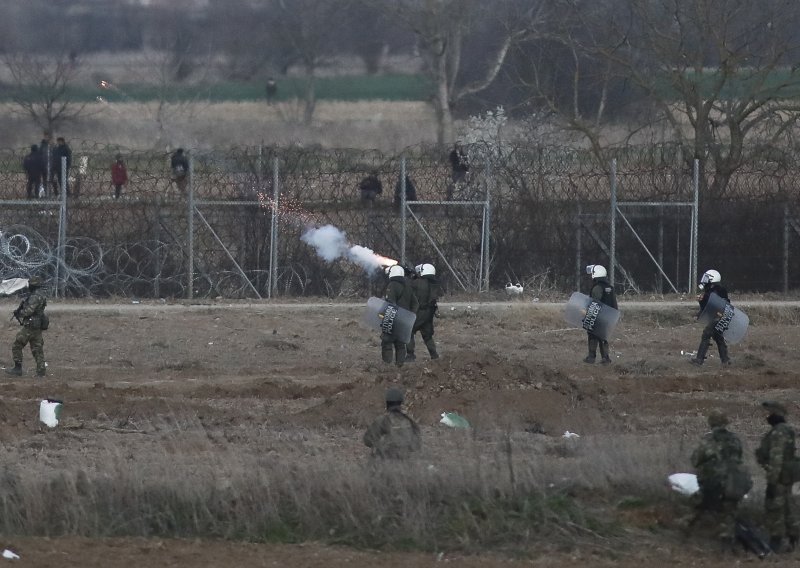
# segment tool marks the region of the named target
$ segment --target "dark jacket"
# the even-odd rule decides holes
[[[417,196],[416,189],[414,184],[410,177],[407,175],[405,179],[406,201],[417,201]],[[395,186],[394,197],[394,205],[399,206],[401,202],[402,188],[402,180],[399,178]]]
[[[390,279],[387,288],[385,296],[385,300],[396,305],[412,312],[416,313],[419,307],[419,303],[412,287],[403,276],[397,276]]]
[[[56,171],[60,173],[61,169],[62,158],[66,157],[66,167],[68,172],[71,166],[72,154],[71,150],[67,144],[58,144],[52,151],[52,166]]]
[[[719,284],[712,283],[704,288],[704,292],[702,296],[699,301],[700,311],[701,312],[704,310],[708,302],[709,298],[712,293],[716,293],[720,298],[730,301],[727,290]]]
[[[604,304],[616,309],[618,308],[616,297],[614,290],[610,283],[604,278],[593,279],[593,285],[590,294],[591,298]]]
[[[172,171],[172,175],[177,178],[181,178],[187,176],[189,169],[189,165],[188,160],[184,154],[174,153],[171,157],[170,165]]]
[[[42,157],[39,151],[34,152],[32,151],[24,157],[22,164],[23,168],[29,178],[38,178],[44,174]]]
[[[412,281],[412,287],[418,300],[419,305],[417,313],[418,315],[417,321],[432,318],[435,313],[437,307],[437,303],[441,293],[440,286],[434,275],[426,275]]]

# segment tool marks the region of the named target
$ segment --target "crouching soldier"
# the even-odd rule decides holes
[[[375,420],[369,427],[363,437],[364,444],[371,449],[373,457],[389,459],[406,459],[421,449],[421,436],[419,427],[414,420],[402,411],[403,393],[400,389],[392,387],[387,390],[385,399],[386,403],[386,412]]]
[[[14,367],[6,370],[9,375],[22,376],[23,349],[28,343],[36,363],[36,376],[41,377],[46,376],[45,358],[43,348],[44,344],[42,331],[49,328],[49,319],[44,312],[47,302],[46,297],[40,291],[42,284],[40,278],[34,277],[28,280],[28,294],[13,314],[22,327],[16,336],[12,346],[12,352]]]

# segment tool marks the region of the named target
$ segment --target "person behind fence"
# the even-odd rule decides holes
[[[276,98],[277,94],[277,83],[273,77],[268,77],[265,87],[266,100],[268,105],[272,105]]]
[[[416,422],[401,409],[404,398],[403,391],[395,387],[388,388],[385,396],[386,412],[373,421],[365,433],[363,439],[365,445],[371,449],[371,455],[376,458],[401,460],[409,458],[421,450],[421,434],[420,429]]]
[[[592,279],[592,287],[590,293],[590,297],[596,301],[616,309],[618,307],[615,293],[613,287],[608,281],[606,268],[600,265],[590,265],[587,269]],[[591,364],[595,362],[598,345],[600,349],[602,364],[610,364],[609,345],[607,341],[592,333],[587,331],[588,339],[588,353],[583,362]]]
[[[467,183],[470,169],[469,159],[465,151],[459,142],[456,142],[449,155],[449,160],[451,167],[451,177],[452,183],[448,185],[447,198],[449,200],[453,198],[453,194],[456,187]]]
[[[438,306],[438,301],[441,291],[436,275],[435,266],[426,263],[415,267],[418,278],[413,279],[411,283],[419,304],[410,342],[406,345],[406,361],[415,361],[415,335],[419,331],[432,359],[438,359],[439,356],[434,338],[434,322]]]
[[[114,196],[116,200],[120,197],[122,189],[128,182],[128,176],[126,167],[121,154],[117,154],[111,168],[111,173],[112,183],[114,187]]]
[[[419,305],[417,298],[412,287],[405,277],[405,270],[400,264],[386,268],[389,279],[384,299],[390,303],[415,313],[417,312]],[[381,337],[381,351],[383,363],[392,364],[393,355],[396,367],[402,367],[406,359],[406,344],[383,331]]]
[[[170,161],[172,180],[176,185],[180,191],[184,192],[188,183],[189,168],[189,164],[183,148],[177,148],[175,152],[172,155]]]
[[[22,327],[16,336],[12,346],[12,355],[15,367],[5,370],[9,375],[22,376],[23,348],[30,343],[30,348],[36,364],[36,376],[41,377],[46,376],[46,367],[43,347],[44,343],[42,331],[49,328],[49,320],[45,312],[47,301],[45,295],[41,292],[42,282],[38,277],[33,277],[28,280],[28,292],[18,308],[14,311],[13,316]]]
[[[375,169],[359,182],[360,197],[361,201],[370,203],[374,201],[378,195],[382,193],[382,184],[378,176],[378,172]]]
[[[67,196],[70,196],[70,188],[68,183],[69,177],[69,172],[72,162],[72,152],[70,148],[67,144],[64,137],[58,137],[56,146],[52,152],[52,164],[53,172],[51,176],[54,195],[58,196],[62,183],[66,189]],[[66,177],[62,179],[64,172],[62,172],[62,158],[66,158]]]
[[[417,197],[416,188],[412,180],[409,175],[406,175],[405,180],[405,189],[406,201],[416,201]],[[397,208],[399,208],[401,204],[401,200],[403,184],[402,177],[400,177],[395,185],[393,205]]]
[[[797,546],[800,535],[800,529],[792,489],[794,482],[798,480],[795,442],[796,432],[786,421],[787,410],[783,404],[775,401],[764,401],[762,406],[767,414],[767,421],[771,428],[762,438],[760,445],[755,453],[757,462],[766,472],[765,509],[764,521],[770,538],[769,543],[773,552],[780,553],[785,538],[788,538],[789,549],[793,551]]]
[[[722,332],[715,328],[717,321],[713,319],[706,326],[703,331],[700,344],[695,357],[690,360],[691,365],[701,366],[706,358],[712,339],[716,342],[720,359],[721,365],[730,365],[731,361],[728,352],[728,347]],[[717,270],[709,269],[702,275],[699,287],[704,293],[698,294],[699,310],[697,316],[699,318],[706,306],[712,293],[716,293],[721,298],[729,302],[728,290],[721,286],[721,275]]]
[[[727,428],[729,422],[727,416],[719,411],[712,411],[707,417],[708,425],[711,429],[703,438],[691,456],[691,462],[697,476],[697,481],[700,489],[696,509],[696,514],[689,525],[693,525],[703,517],[709,518],[716,526],[716,535],[720,540],[724,550],[731,551],[735,544],[735,528],[739,503],[752,487],[752,479],[743,464],[741,439]]]
[[[37,145],[31,145],[29,153],[24,157],[22,165],[27,177],[26,188],[26,197],[30,199],[39,197],[39,189],[43,182],[42,159]]]

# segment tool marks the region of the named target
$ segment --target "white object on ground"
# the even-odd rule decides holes
[[[60,401],[48,399],[45,399],[40,402],[39,417],[40,421],[52,429],[58,425],[62,403]]]
[[[6,559],[13,560],[20,559],[20,556],[16,554],[12,551],[8,549],[4,549],[2,553],[2,557]]]
[[[699,487],[696,474],[687,473],[675,473],[668,476],[668,482],[670,489],[679,493],[689,496],[693,495],[699,491]]]
[[[469,422],[465,418],[454,412],[442,412],[440,423],[444,424],[450,427],[457,428],[469,428],[470,426]]]
[[[15,292],[25,288],[28,286],[28,279],[22,278],[13,278],[0,281],[0,295],[9,295]]]
[[[508,295],[519,295],[523,293],[524,289],[522,285],[518,282],[516,285],[509,282],[505,285],[505,290]]]
[[[579,438],[580,436],[579,434],[572,432],[571,432],[567,430],[562,436],[562,438],[570,439],[573,438]]]

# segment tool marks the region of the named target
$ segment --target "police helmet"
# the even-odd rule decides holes
[[[422,276],[435,276],[436,272],[435,267],[431,264],[426,263],[426,264],[421,265],[421,269],[420,274]]]
[[[721,275],[717,270],[711,269],[705,272],[702,276],[700,281],[699,288],[702,289],[708,284],[717,283],[721,282]]]
[[[405,271],[403,267],[398,264],[398,265],[391,266],[388,270],[388,274],[389,278],[400,277],[405,276]]]
[[[404,394],[402,390],[396,387],[391,387],[386,390],[385,401],[388,403],[402,403],[404,399]]]
[[[598,278],[603,278],[607,277],[607,271],[605,267],[601,265],[596,264],[594,265],[589,265],[586,267],[586,271],[593,279]]]

